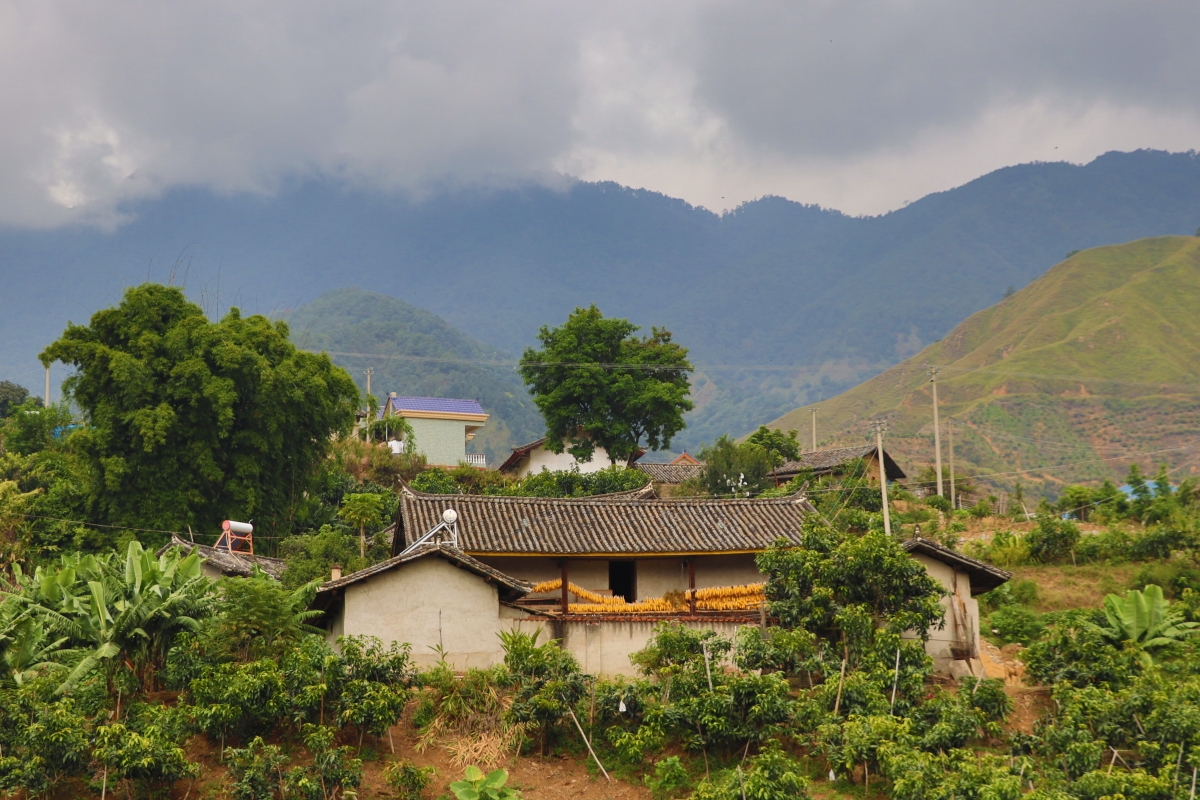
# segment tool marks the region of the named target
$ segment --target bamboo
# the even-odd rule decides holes
[[[573,721],[576,727],[584,741],[593,759],[605,777],[607,781],[611,782],[611,778],[596,755],[588,738],[584,732],[573,710],[568,709],[568,713]]]
[[[891,697],[890,713],[894,715],[894,707],[898,683],[898,676],[900,661],[901,650],[898,647],[896,654],[896,659],[893,686]]]

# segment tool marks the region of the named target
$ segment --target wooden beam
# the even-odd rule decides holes
[[[561,572],[561,614],[566,615],[569,610],[568,585],[569,587],[567,560],[563,558],[560,562]]]
[[[696,615],[696,604],[695,591],[696,587],[695,574],[695,558],[688,559],[689,606],[689,610],[692,615]]]

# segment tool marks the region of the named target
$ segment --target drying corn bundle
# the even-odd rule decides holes
[[[603,595],[582,588],[572,583],[568,583],[568,592],[584,602],[568,604],[568,613],[579,614],[608,613],[634,614],[641,613],[666,613],[687,610],[686,599],[683,606],[664,598],[650,598],[629,604],[623,597]],[[761,606],[764,601],[763,591],[765,583],[735,586],[713,587],[694,590],[697,610],[732,611],[750,610]],[[536,584],[531,593],[547,593],[561,590],[562,584],[561,578]],[[684,597],[693,593],[690,589]]]
[[[689,596],[694,594],[697,608],[704,610],[716,610],[723,611],[746,610],[756,608],[762,605],[764,601],[763,591],[765,586],[764,582],[737,586],[711,587],[688,591]]]
[[[622,597],[606,596],[584,589],[569,581],[568,586],[568,592],[580,599],[587,601],[587,604],[603,606],[624,605],[626,601]],[[560,590],[562,586],[561,578],[549,581],[545,581],[534,586],[530,593],[546,593]]]

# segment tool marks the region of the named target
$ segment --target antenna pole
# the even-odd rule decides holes
[[[49,408],[51,404],[50,395],[51,382],[50,375],[50,367],[46,365],[45,372],[45,394],[44,407]]]
[[[815,453],[817,446],[817,430],[816,417],[818,409],[816,406],[811,409],[811,448]]]
[[[366,393],[368,396],[371,395],[371,380],[373,373],[373,369],[368,367],[365,371],[366,379]]]
[[[885,426],[883,421],[872,423],[872,428],[876,436],[877,452],[877,458],[879,466],[879,472],[883,517],[885,532],[890,537],[891,533],[890,516],[887,492],[887,483],[882,436]]]
[[[935,455],[936,483],[937,492],[938,496],[944,496],[940,439],[939,413],[937,389],[937,376],[940,372],[939,367],[929,366],[930,381],[932,385]]]

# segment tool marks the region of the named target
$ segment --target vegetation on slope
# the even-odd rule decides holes
[[[867,420],[886,417],[890,425],[886,446],[914,472],[933,461],[931,391],[925,364],[938,365],[944,466],[948,461],[948,427],[952,425],[959,474],[970,473],[994,486],[1011,490],[1017,482],[1043,482],[1043,491],[1053,494],[1066,482],[1120,477],[1132,461],[1162,461],[1179,468],[1173,478],[1195,473],[1194,421],[1200,409],[1200,321],[1193,308],[1200,293],[1200,237],[1162,237],[1078,252],[1030,285],[965,321],[945,337],[899,365],[845,393],[820,403],[819,423],[823,441],[858,442],[865,437]],[[771,425],[804,429],[809,411],[797,408]]]
[[[532,440],[543,434],[544,424],[508,355],[471,339],[436,315],[395,298],[359,289],[340,289],[323,294],[318,299],[287,314],[296,342],[305,349],[329,351],[334,362],[348,369],[364,394],[366,390],[365,368],[372,368],[372,393],[382,399],[389,392],[410,396],[430,396],[477,399],[491,417],[469,445],[469,450],[486,453],[493,464],[508,456],[510,447]],[[510,362],[491,366],[485,362]]]

